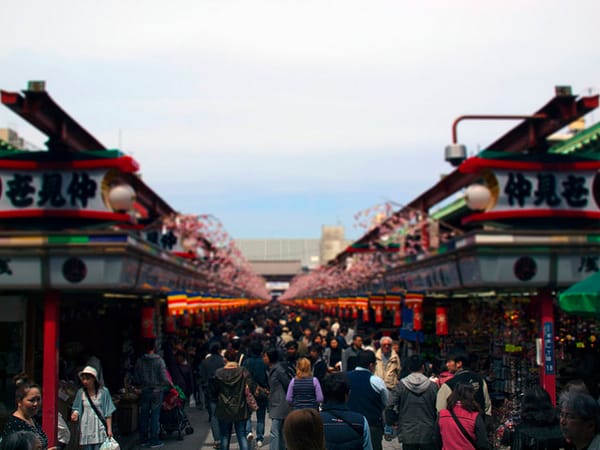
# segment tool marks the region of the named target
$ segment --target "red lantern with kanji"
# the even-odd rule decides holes
[[[448,335],[448,307],[436,307],[436,335]]]
[[[363,308],[363,322],[368,322],[370,321],[369,312],[369,307],[367,306]]]
[[[164,323],[164,331],[167,333],[175,333],[176,330],[175,325],[175,317],[172,315],[168,314],[165,318]]]
[[[154,307],[142,307],[141,312],[141,338],[156,338],[154,327]]]

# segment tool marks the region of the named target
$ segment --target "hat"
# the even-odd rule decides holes
[[[80,377],[84,374],[89,374],[93,376],[97,379],[98,378],[97,374],[97,370],[94,367],[90,366],[85,366],[83,370],[79,372],[79,377]]]

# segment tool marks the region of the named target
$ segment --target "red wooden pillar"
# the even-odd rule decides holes
[[[544,289],[538,295],[538,301],[540,317],[541,329],[542,349],[543,353],[540,382],[541,386],[547,390],[551,397],[553,404],[556,404],[556,366],[554,340],[555,330],[553,303],[553,298],[550,290]]]
[[[42,423],[43,429],[47,436],[49,441],[48,448],[56,446],[57,442],[58,393],[59,376],[58,369],[58,353],[60,312],[60,296],[58,291],[51,290],[45,292],[44,300],[43,351],[43,369],[42,388],[43,392],[42,413]]]

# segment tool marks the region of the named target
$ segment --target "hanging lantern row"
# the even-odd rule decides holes
[[[229,297],[217,297],[195,293],[189,293],[182,291],[172,291],[167,296],[167,315],[172,316],[180,316],[186,314],[209,313],[213,311],[234,311],[249,307],[250,305],[256,306],[265,302],[261,300],[239,297],[235,298]]]
[[[371,322],[370,310],[374,310],[374,323],[379,324],[383,323],[385,311],[391,312],[393,319],[393,325],[397,327],[406,326],[415,331],[421,331],[423,327],[423,305],[424,297],[423,293],[392,291],[394,292],[378,292],[365,295],[342,296],[327,298],[307,298],[284,301],[283,303],[309,310],[320,310],[326,315],[331,315],[346,319],[357,319],[361,311],[363,322]],[[448,308],[440,306],[436,308],[436,335],[448,335]],[[403,309],[407,316],[403,317]],[[404,318],[407,323],[402,324]]]

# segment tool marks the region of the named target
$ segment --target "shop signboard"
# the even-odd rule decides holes
[[[555,374],[554,347],[554,342],[553,321],[547,321],[543,323],[543,340],[544,362],[545,375],[551,375]]]
[[[497,180],[499,188],[497,201],[491,211],[506,210],[529,210],[534,211],[551,209],[555,211],[567,211],[574,210],[590,212],[600,212],[600,208],[593,196],[593,183],[598,170],[575,172],[543,170],[537,171],[511,171],[495,170],[494,174]]]
[[[561,285],[570,285],[583,280],[595,273],[600,271],[600,253],[589,252],[591,253],[574,254],[568,255],[561,254],[557,256],[557,283]]]
[[[480,156],[467,159],[460,167],[461,172],[481,174],[490,193],[490,200],[483,210],[469,215],[463,218],[463,223],[476,221],[533,218],[567,218],[600,219],[600,201],[596,187],[599,176],[600,161],[578,159],[569,155],[546,155],[543,160],[537,155],[527,155],[513,158],[504,154],[500,157],[494,152],[483,152]]]
[[[137,283],[137,287],[148,290],[156,290],[161,289],[167,291],[177,290],[185,287],[182,281],[183,277],[179,277],[177,273],[169,270],[165,270],[164,266],[159,265],[146,262],[142,262]]]
[[[480,255],[464,257],[459,260],[460,272],[464,287],[491,287],[546,286],[550,281],[550,255],[529,255],[525,253],[520,255]]]
[[[138,164],[129,157],[121,156],[112,158],[47,161],[4,159],[0,158],[0,218],[6,219],[19,218],[33,218],[44,219],[51,217],[83,218],[87,219],[121,221],[129,219],[129,215],[112,209],[109,198],[112,188],[121,184],[119,178],[122,172],[135,172]],[[37,153],[32,153],[30,158],[35,158]]]
[[[410,290],[437,290],[450,289],[460,287],[460,280],[457,267],[455,261],[446,261],[428,267],[424,267],[402,274],[399,284],[404,288]]]
[[[81,256],[67,255],[50,256],[49,264],[50,282],[51,287],[63,289],[86,289],[91,287],[114,288],[133,287],[131,276],[136,270],[131,267],[132,261],[126,260],[121,256],[115,255],[85,255]]]
[[[20,288],[27,289],[38,289],[42,287],[41,266],[41,260],[39,256],[2,255],[0,258],[0,289],[16,289]]]

